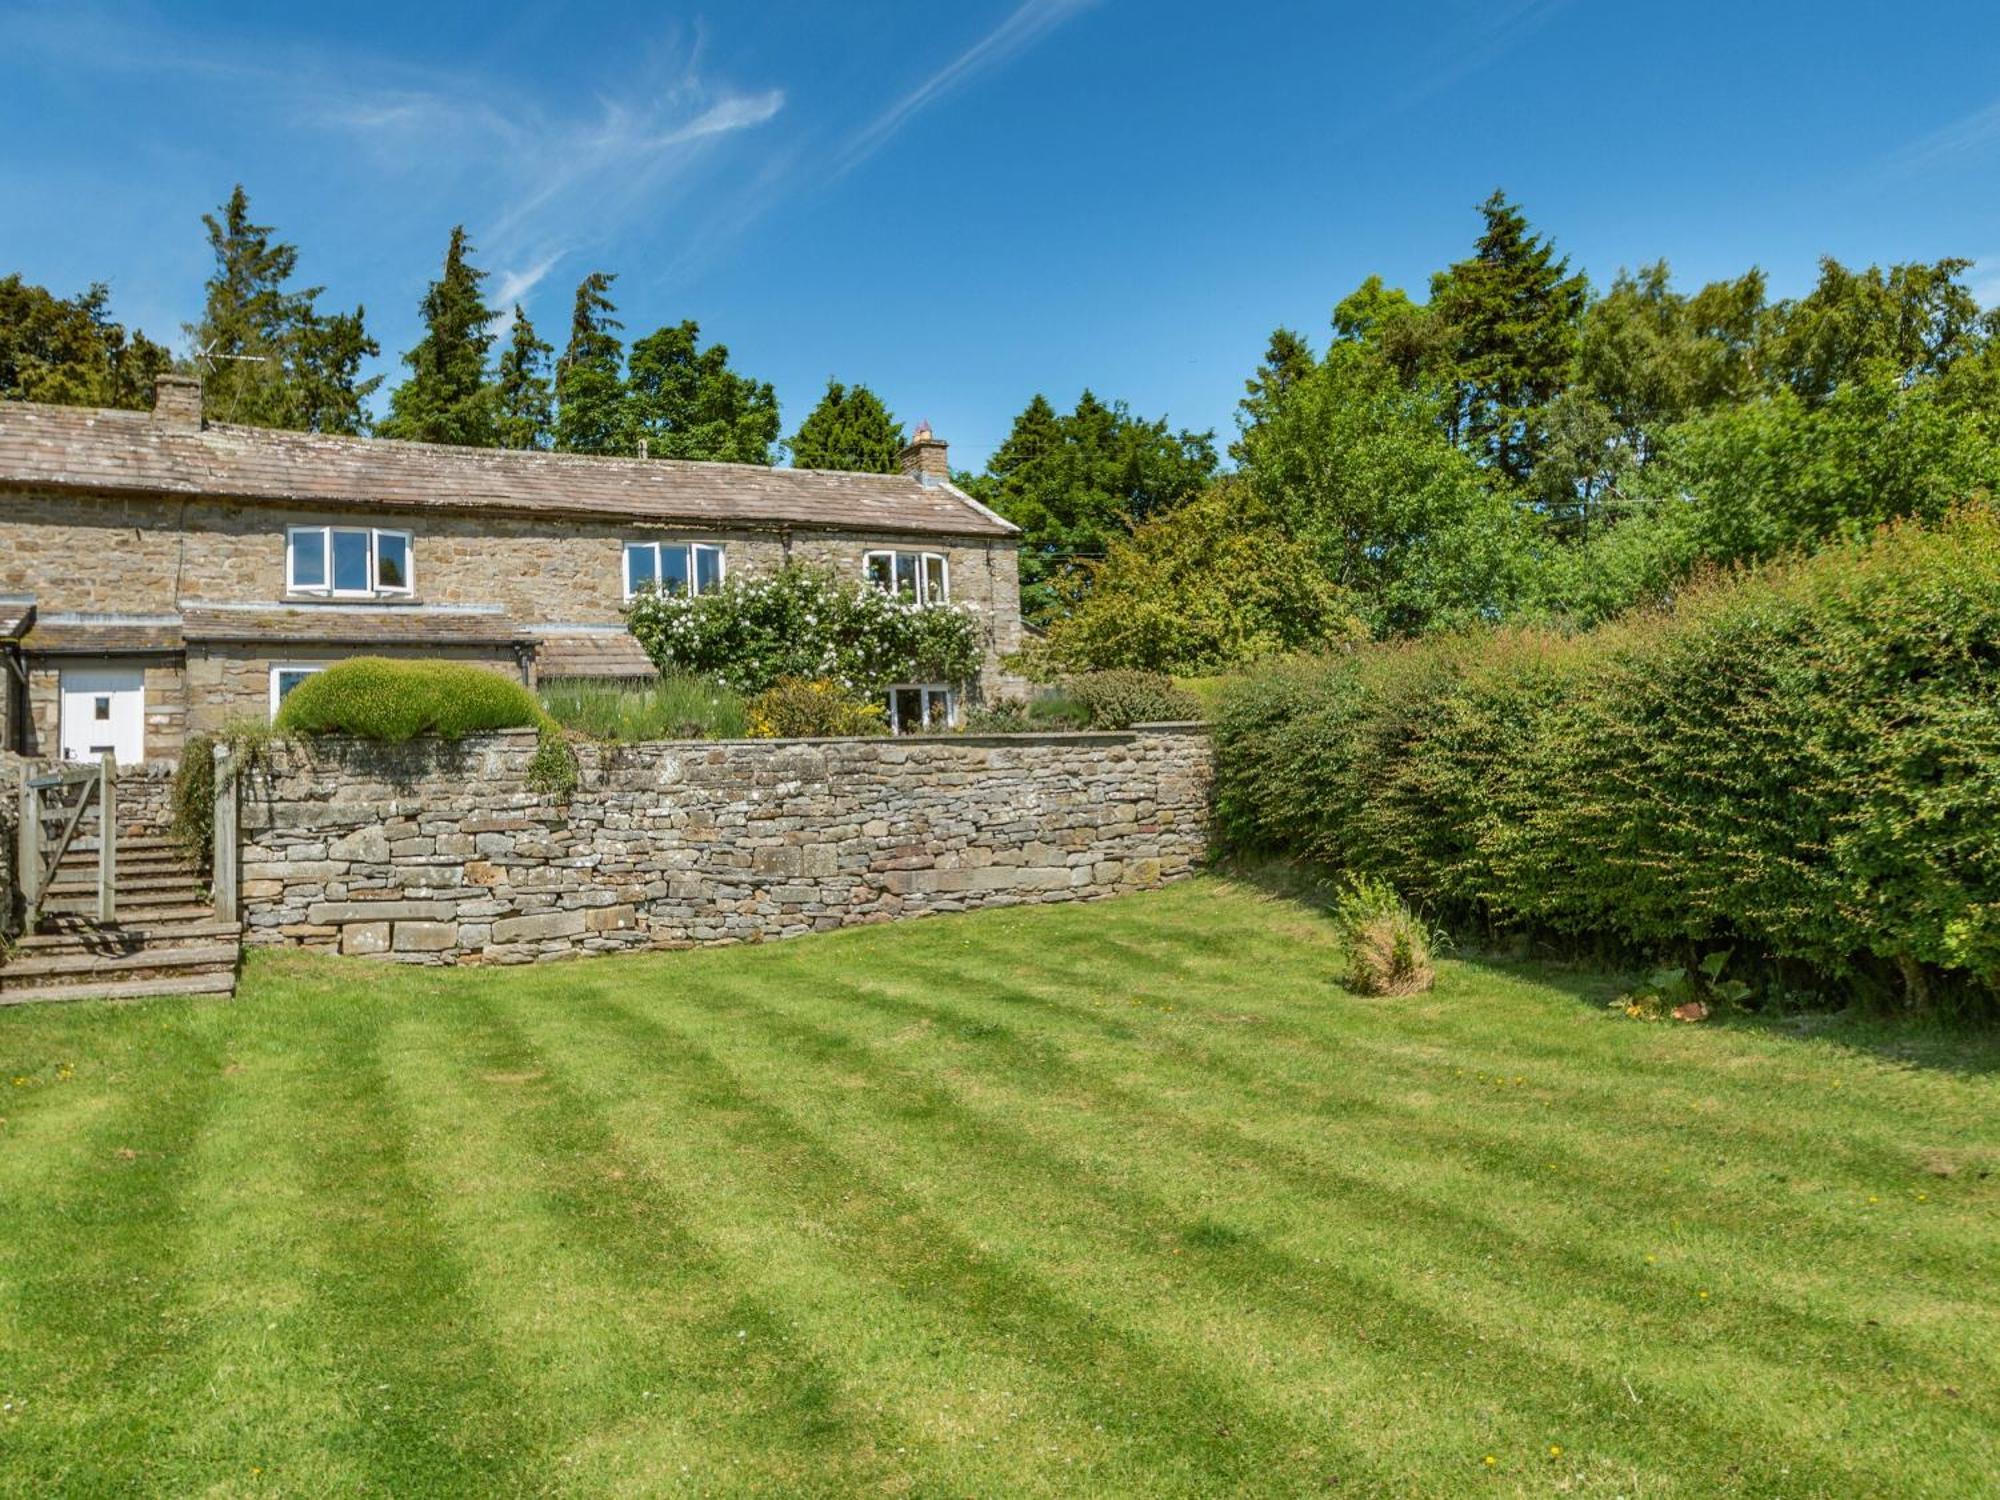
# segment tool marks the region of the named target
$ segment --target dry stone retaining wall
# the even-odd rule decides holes
[[[1160,724],[1122,733],[763,742],[684,742],[580,748],[582,783],[566,803],[526,787],[536,737],[525,731],[397,747],[332,740],[275,745],[243,773],[241,895],[250,942],[298,944],[421,963],[524,962],[591,951],[749,941],[969,907],[1098,898],[1187,876],[1205,856],[1211,751],[1204,727]]]

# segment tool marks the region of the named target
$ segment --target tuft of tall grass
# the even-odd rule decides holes
[[[1334,901],[1331,912],[1348,954],[1347,987],[1361,995],[1408,995],[1430,991],[1436,979],[1432,950],[1437,940],[1386,881],[1364,877],[1352,877]]]
[[[593,740],[623,743],[668,739],[731,739],[747,737],[748,727],[746,707],[742,696],[715,682],[687,674],[670,673],[646,685],[585,679],[554,680],[541,685],[542,705],[558,723]]]

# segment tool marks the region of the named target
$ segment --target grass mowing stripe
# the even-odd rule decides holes
[[[7,1464],[8,1479],[28,1492],[104,1492],[144,1486],[158,1470],[159,1450],[133,1441],[145,1419],[130,1397],[136,1390],[167,1401],[185,1401],[193,1390],[182,1358],[194,1329],[179,1275],[193,1212],[189,1197],[197,1141],[215,1105],[219,1074],[212,1042],[194,1004],[166,1006],[116,1035],[120,1066],[93,1068],[87,1085],[108,1100],[87,1129],[55,1148],[56,1167],[30,1203],[17,1199],[0,1206],[8,1225],[0,1266],[20,1343],[10,1350],[1,1382],[20,1417],[9,1444],[19,1455]],[[128,1088],[124,1068],[147,1071],[148,1087]]]
[[[1546,1269],[1565,1278],[1592,1269],[1617,1282],[1620,1305],[1670,1318],[1693,1299],[1697,1284],[1729,1288],[1731,1309],[1759,1335],[1736,1334],[1732,1347],[1750,1346],[1775,1365],[1774,1378],[1784,1380],[1800,1346],[1827,1349],[1836,1369],[1884,1364],[1927,1371],[1928,1395],[1949,1386],[1986,1393],[1995,1389],[1992,1364],[1969,1354],[1979,1343],[1963,1339],[1964,1328],[1874,1329],[1858,1318],[1842,1323],[1823,1317],[1818,1310],[1836,1274],[1853,1274],[1855,1259],[1844,1244],[1826,1250],[1827,1271],[1806,1286],[1789,1277],[1784,1301],[1771,1294],[1769,1267],[1744,1268],[1721,1247],[1698,1280],[1673,1278],[1667,1270],[1642,1271],[1636,1251],[1619,1258],[1582,1250],[1601,1225],[1587,1214],[1580,1221],[1570,1205],[1599,1201],[1577,1189],[1603,1189],[1604,1218],[1619,1212],[1618,1179],[1580,1184],[1568,1173],[1537,1198],[1536,1222],[1517,1225],[1457,1206],[1492,1201],[1496,1184],[1536,1178],[1548,1147],[1540,1143],[1514,1162],[1514,1174],[1481,1170],[1477,1177],[1442,1175],[1459,1146],[1451,1133],[1432,1132],[1411,1164],[1421,1192],[1402,1193],[1376,1173],[1365,1179],[1338,1174],[1342,1192],[1353,1189],[1358,1216],[1426,1219],[1430,1233],[1451,1234],[1459,1225],[1489,1243],[1487,1255],[1548,1254],[1563,1263]],[[920,981],[926,966],[903,963],[849,984],[877,1008],[892,1010],[899,1019],[939,1020],[947,1031],[977,1026],[983,1064],[1029,1080],[1034,1095],[1047,1098],[1045,1081],[1080,1088],[1073,1058],[1059,1058],[1046,1046],[1023,1047],[1007,1028],[982,1025],[979,996],[991,994],[995,986],[959,985],[967,1001],[905,1001],[886,992],[893,986]],[[1256,1124],[1280,1112],[1246,1109],[1232,1096],[1207,1139],[1223,1161],[1235,1158],[1239,1184],[1266,1163],[1289,1186],[1315,1191],[1329,1184],[1318,1161],[1328,1155],[1364,1160],[1390,1154],[1381,1140],[1369,1141],[1384,1101],[1349,1088],[1341,1102],[1345,1111],[1366,1113],[1351,1152],[1330,1141],[1327,1150],[1302,1154]],[[1159,1111],[1151,1100],[1119,1089],[1099,1072],[1091,1082],[1116,1117],[1136,1121]],[[1920,1259],[1904,1250],[1885,1265],[1883,1321],[1889,1321]],[[1796,1222],[1769,1210],[1730,1226],[1732,1233],[1795,1234]],[[1953,1310],[1992,1323],[1992,1308],[1963,1302],[1969,1288],[1987,1284],[1973,1273],[1948,1287]],[[1118,1159],[1144,1159],[1143,1141],[1117,1148]],[[1916,1423],[1952,1409],[1949,1405],[1911,1417]],[[1655,1209],[1654,1216],[1664,1236],[1672,1221]],[[1327,1110],[1333,1128],[1352,1123]],[[1045,1014],[1059,1020],[1060,1004],[1051,1001]],[[1392,1129],[1407,1136],[1412,1129],[1399,1119]],[[1002,990],[1018,994],[1019,974]],[[1397,1154],[1406,1155],[1411,1142],[1398,1139]],[[1186,1098],[1199,1102],[1206,1094],[1190,1090]]]
[[[194,1326],[189,1359],[202,1371],[199,1391],[160,1432],[157,1442],[180,1489],[229,1492],[277,1487],[296,1493],[355,1492],[373,1477],[353,1452],[341,1451],[340,1435],[351,1422],[354,1393],[339,1373],[343,1354],[316,1299],[315,1276],[305,1254],[321,1206],[303,1170],[303,1143],[319,1126],[311,1110],[311,1029],[275,1026],[254,1008],[230,1008],[217,1036],[221,1078],[216,1105],[197,1151],[190,1196],[201,1208],[192,1219],[181,1272]]]
[[[1655,1162],[1631,1161],[1620,1121],[1607,1122],[1602,1148],[1579,1149],[1572,1124],[1519,1096],[1507,1095],[1517,1118],[1504,1124],[1479,1126],[1395,1099],[1354,1080],[1371,1076],[1358,1068],[1308,1077],[1262,1078],[1156,1033],[1140,1038],[1155,1066],[1168,1055],[1192,1070],[1190,1097],[1198,1100],[1221,1076],[1247,1096],[1321,1115],[1330,1137],[1355,1136],[1369,1148],[1354,1159],[1384,1159],[1413,1178],[1416,1194],[1392,1197],[1400,1213],[1429,1211],[1428,1204],[1506,1201],[1508,1185],[1540,1179],[1551,1191],[1537,1198],[1532,1219],[1513,1226],[1483,1213],[1478,1221],[1522,1243],[1612,1229],[1628,1242],[1639,1225],[1650,1222],[1658,1242],[1695,1222],[1733,1242],[1737,1233],[1777,1231],[1767,1191],[1754,1184],[1718,1196],[1715,1185],[1680,1184]],[[957,984],[966,1001],[902,1000],[893,991],[935,968],[908,961],[850,986],[877,1006],[910,1018],[979,1027],[987,1067],[1008,1066],[1045,1096],[1049,1084],[1095,1090],[1102,1104],[1139,1112],[1157,1108],[1150,1098],[1118,1090],[1101,1069],[1086,1082],[1069,1059],[985,1021],[976,1008],[1000,990],[1003,1008],[1028,995],[1043,1018],[1059,1026],[1070,1016],[1063,1004],[1022,989],[1019,976],[1003,984]],[[1850,1275],[1857,1263],[1881,1265],[1885,1298],[1905,1297],[1919,1272],[1927,1297],[1957,1299],[1979,1282],[1971,1253],[1961,1241],[1887,1242],[1872,1233],[1863,1213],[1828,1219],[1827,1273],[1816,1277],[1779,1276],[1787,1302],[1769,1301],[1773,1311],[1808,1322],[1830,1275]],[[1768,1267],[1745,1279],[1730,1255],[1721,1252],[1700,1279],[1761,1303],[1775,1287]],[[1881,1358],[1933,1359],[1936,1348],[1903,1348],[1886,1332],[1851,1327],[1824,1331]],[[1288,1148],[1259,1134],[1258,1120],[1291,1111],[1237,1109],[1225,1123],[1237,1139],[1222,1148],[1261,1154]],[[1391,1180],[1376,1172],[1351,1184],[1381,1197]],[[1623,1204],[1643,1185],[1647,1216],[1637,1220]],[[1783,1228],[1796,1237],[1800,1220],[1788,1215]],[[1560,1176],[1544,1175],[1552,1156],[1559,1159]],[[1983,1384],[1975,1368],[1957,1384]],[[1320,1056],[1340,1056],[1336,1040]],[[1991,1318],[1992,1308],[1962,1310]],[[1876,1310],[1893,1315],[1893,1299]]]
[[[1698,1113],[1705,1096],[1687,1087],[1690,1046],[1721,1029],[1698,1033],[1627,1025],[1614,1027],[1612,1050],[1592,1049],[1592,1070],[1577,1074],[1575,1045],[1538,1040],[1542,1030],[1503,1022],[1481,1029],[1476,1019],[1462,1029],[1466,1040],[1479,1040],[1494,1071],[1511,1075],[1529,1070],[1565,1079],[1565,1102],[1592,1105],[1643,1100],[1655,1119]],[[1443,963],[1439,993],[1419,1005],[1358,1001],[1331,983],[1340,959],[1337,950],[1327,949],[1324,971],[1307,974],[1326,1006],[1284,1005],[1267,996],[1258,1018],[1273,1030],[1259,1039],[1259,1053],[1268,1058],[1277,1039],[1319,1046],[1335,1031],[1349,1047],[1365,1048],[1371,1065],[1419,1068],[1423,1059],[1412,1056],[1407,1025],[1412,1007],[1433,1013],[1473,983],[1466,965]],[[1865,1182],[1892,1170],[1908,1171],[1910,1154],[1903,1140],[1876,1135],[1882,1116],[1846,1108],[1847,1098],[1820,1091],[1813,1114],[1792,1118],[1790,1129],[1767,1128],[1754,1118],[1739,1122],[1745,1140],[1790,1153],[1805,1145],[1845,1165],[1850,1181]],[[1163,923],[1143,940],[1112,938],[1088,945],[1047,977],[1067,993],[1101,982],[1107,969],[1118,974],[1147,973],[1162,949],[1169,953],[1175,979],[1183,983],[1214,977],[1224,984],[1241,976],[1241,959],[1227,940],[1196,944],[1187,932]],[[1967,1126],[1979,1119],[1977,1099],[1949,1079],[1933,1079],[1937,1104],[1954,1103]],[[1580,1007],[1568,1024],[1587,1027],[1607,1019]],[[1012,950],[1028,963],[1048,944],[1021,943]],[[1269,937],[1260,944],[1259,964],[1270,963]],[[1786,1045],[1758,1039],[1775,1059]],[[1395,1018],[1387,1026],[1370,1024],[1373,1017],[1386,1012]],[[1116,964],[1105,964],[1098,950],[1116,956]],[[1268,990],[1270,975],[1260,975],[1259,988]],[[1612,987],[1599,983],[1594,990],[1606,996]],[[1659,1061],[1647,1054],[1671,1048]],[[1375,1041],[1370,1032],[1385,1034],[1387,1042]]]
[[[359,1466],[369,1477],[367,1488],[392,1493],[536,1493],[547,1487],[542,1465],[549,1417],[508,1382],[462,1259],[419,1180],[409,1122],[400,1115],[383,1060],[384,1033],[396,1014],[384,1005],[358,1004],[330,974],[293,1026],[288,1042],[314,1061],[297,1086],[298,1164],[312,1210],[298,1253],[312,1288],[311,1315],[343,1396],[344,1424],[324,1437],[329,1466]]]
[[[995,911],[771,946],[530,970],[447,973],[255,954],[234,1007],[66,1007],[0,1012],[0,1057],[77,1064],[68,1083],[1,1084],[0,1373],[46,1373],[75,1352],[91,1401],[99,1350],[58,1346],[26,1321],[16,1221],[39,1256],[96,1135],[142,1094],[164,1118],[198,1048],[161,1024],[203,1027],[235,1071],[202,1119],[164,1285],[183,1335],[134,1365],[115,1423],[84,1401],[0,1414],[0,1491],[52,1474],[158,1492],[774,1490],[810,1464],[811,1440],[757,1447],[757,1384],[687,1348],[690,1399],[667,1422],[625,1409],[625,1380],[657,1370],[693,1321],[737,1304],[769,1314],[745,1338],[849,1396],[822,1488],[937,1493],[1289,1492],[1344,1477],[1343,1489],[1648,1494],[1974,1493],[2000,1466],[2000,1114],[1993,1046],[1824,1017],[1810,1042],[1744,1026],[1641,1027],[1588,1005],[1602,979],[1450,961],[1428,998],[1362,1002],[1341,994],[1319,916],[1208,880],[1101,906]],[[399,1304],[349,1266],[379,1249],[348,1222],[406,1208],[458,1280]],[[427,1418],[436,1453],[366,1429],[375,1337],[444,1372]],[[127,1265],[157,1259],[158,1214],[93,1223]],[[502,1085],[484,1074],[541,1056],[543,1079]],[[492,1413],[518,1432],[474,1466]],[[1628,1413],[1604,1410],[1598,1392],[1629,1381]],[[490,1378],[460,1379],[461,1333]],[[283,1478],[239,1463],[281,1450]],[[677,1474],[693,1426],[702,1460]]]
[[[767,1096],[783,1091],[786,1061],[777,1057],[780,1084],[763,1088],[717,1060],[686,1006],[661,1015],[632,1008],[618,998],[607,1012],[589,1006],[564,1019],[590,1032],[590,1044],[569,1054],[594,1072],[613,1060],[630,1072],[647,1069],[651,1088],[668,1088],[687,1125],[718,1136],[732,1148],[722,1156],[680,1160],[680,1173],[731,1173],[714,1191],[772,1219],[759,1233],[767,1255],[794,1222],[811,1225],[817,1261],[845,1267],[840,1293],[868,1299],[866,1322],[886,1325],[877,1337],[903,1345],[885,1352],[924,1375],[947,1350],[968,1361],[961,1378],[981,1381],[977,1396],[1008,1390],[1015,1408],[1045,1407],[1025,1430],[1012,1421],[978,1427],[976,1413],[958,1408],[955,1420],[974,1423],[997,1452],[919,1453],[918,1463],[941,1462],[954,1471],[1012,1450],[1017,1477],[1027,1456],[1016,1445],[1049,1443],[1068,1460],[1056,1492],[1097,1492],[1273,1492],[1319,1483],[1319,1471],[1354,1473],[1356,1455],[1323,1438],[1304,1454],[1300,1439],[1230,1390],[1114,1328],[1095,1309],[1077,1305],[1044,1277],[953,1232],[875,1174],[831,1155],[818,1135]],[[934,1382],[921,1379],[899,1399],[937,1395]],[[676,1142],[653,1137],[654,1150],[671,1153]],[[996,1367],[987,1350],[1005,1351]],[[892,1314],[884,1297],[905,1309]]]
[[[1519,1117],[1505,1128],[1487,1128],[1466,1111],[1447,1118],[1428,1103],[1420,1107],[1393,1100],[1380,1087],[1362,1087],[1349,1080],[1398,1081],[1413,1090],[1448,1089],[1477,1108],[1497,1096],[1468,1076],[1445,1077],[1448,1065],[1377,1055],[1366,1041],[1336,1028],[1298,1048],[1272,1049],[1264,1036],[1243,1036],[1199,1046],[1163,1032],[1134,1033],[1131,1024],[1078,1015],[1056,986],[1024,988],[1018,971],[1004,987],[1007,1000],[1028,1003],[1046,1020],[1094,1025],[1104,1036],[1138,1042],[1157,1059],[1163,1054],[1192,1064],[1206,1082],[1223,1077],[1249,1095],[1299,1102],[1332,1118],[1365,1099],[1380,1113],[1396,1115],[1395,1138],[1422,1160],[1441,1150],[1472,1159],[1486,1175],[1508,1179],[1546,1169],[1552,1156],[1559,1158],[1567,1182],[1605,1189],[1598,1199],[1623,1222],[1636,1173],[1645,1178],[1647,1207],[1662,1226],[1676,1220],[1702,1220],[1727,1233],[1755,1220],[1771,1192],[1768,1170],[1738,1185],[1712,1178],[1699,1184],[1677,1182],[1662,1158],[1634,1157],[1629,1140],[1660,1132],[1660,1119],[1644,1096],[1621,1091],[1594,1094],[1592,1116],[1608,1128],[1589,1141],[1580,1141],[1566,1122],[1581,1101],[1567,1085],[1571,1063],[1544,1071],[1527,1094],[1498,1093],[1497,1102]],[[1889,1249],[1855,1210],[1885,1185],[1885,1176],[1912,1186],[1923,1177],[1907,1155],[1881,1163],[1877,1175],[1825,1184],[1827,1191],[1846,1190],[1845,1200],[1792,1203],[1816,1219],[1845,1262]],[[1913,1227],[1921,1253],[1914,1256],[1898,1245],[1892,1270],[1900,1278],[1923,1274],[1930,1296],[1946,1296],[1978,1273],[1963,1241],[1942,1227],[1933,1235],[1921,1221]],[[992,983],[972,981],[936,963],[896,964],[893,973],[934,972],[941,992],[991,997]],[[1759,1142],[1739,1135],[1730,1148],[1741,1159]],[[1800,1143],[1773,1139],[1787,1161],[1796,1159]],[[1330,1073],[1324,1063],[1336,1056],[1352,1064]],[[886,974],[870,988],[880,992],[896,982]],[[1328,1008],[1368,1006],[1342,997]]]
[[[743,1294],[686,1231],[682,1205],[657,1187],[595,1109],[549,1070],[553,1060],[509,1019],[482,1011],[472,1023],[439,1009],[402,1019],[389,1049],[389,1067],[416,1128],[432,1199],[462,1245],[516,1380],[539,1402],[561,1413],[556,1466],[563,1488],[601,1494],[720,1483],[772,1492],[850,1494],[879,1483],[878,1439],[827,1365],[800,1349],[776,1311]]]
[[[1504,1322],[1476,1326],[1444,1309],[1400,1296],[1389,1278],[1345,1276],[1274,1248],[1203,1215],[1204,1188],[1179,1204],[1151,1190],[1093,1182],[1086,1161],[1047,1137],[1026,1138],[1004,1122],[1024,1116],[1015,1099],[1002,1109],[974,1111],[947,1090],[899,1068],[878,1066],[869,1075],[880,1086],[860,1091],[841,1125],[861,1112],[886,1113],[889,1125],[846,1152],[851,1158],[866,1153],[914,1185],[929,1171],[929,1186],[916,1188],[938,1215],[986,1223],[990,1234],[1003,1235],[1008,1222],[1034,1218],[1041,1239],[1053,1233],[1078,1241],[1074,1261],[1094,1268],[1157,1259],[1161,1247],[1177,1239],[1204,1252],[1175,1264],[1176,1280],[1191,1291],[1205,1277],[1212,1283],[1210,1301],[1240,1304],[1223,1348],[1270,1351],[1302,1313],[1344,1322],[1365,1307],[1367,1321],[1405,1359],[1425,1361],[1424,1381],[1435,1391],[1472,1366],[1483,1390],[1506,1390],[1508,1404],[1536,1403],[1508,1426],[1533,1426],[1544,1437],[1583,1416],[1604,1428],[1636,1416],[1614,1372],[1575,1365],[1553,1338],[1510,1357]],[[1670,1438],[1668,1460],[1683,1465],[1701,1451],[1765,1452],[1772,1434],[1735,1425],[1714,1404],[1663,1388],[1649,1391],[1648,1436]],[[734,1013],[776,1031],[786,1051],[851,1070],[862,1042],[770,1009],[782,1001],[731,994],[741,1002]],[[1817,1480],[1837,1489],[1864,1477],[1847,1467],[1815,1465],[1795,1456],[1784,1465],[1739,1464],[1738,1477],[1778,1484],[1782,1478]],[[1121,1141],[1120,1159],[1152,1164],[1162,1150],[1159,1138]],[[955,1188],[975,1161],[985,1190],[970,1202]],[[1167,1183],[1185,1177],[1185,1161],[1160,1163]],[[902,1127],[917,1122],[924,1128],[921,1145]],[[823,1012],[829,1002],[816,996],[800,1003]],[[1404,1455],[1435,1464],[1448,1454]],[[808,1080],[826,1076],[831,1066],[806,1074]],[[1587,1389],[1589,1410],[1575,1410]]]

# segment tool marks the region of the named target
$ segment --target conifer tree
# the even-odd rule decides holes
[[[1239,402],[1238,419],[1239,430],[1246,432],[1268,419],[1292,387],[1315,367],[1316,360],[1306,339],[1294,330],[1280,326],[1270,336],[1263,361],[1245,384],[1245,397]],[[1241,440],[1231,445],[1231,455],[1240,462],[1245,454]]]
[[[513,326],[509,340],[500,357],[495,384],[495,434],[499,446],[511,449],[541,449],[549,447],[553,436],[554,411],[552,390],[548,374],[552,347],[538,337],[536,331],[517,303],[513,310]]]
[[[296,247],[275,239],[273,228],[251,222],[246,191],[238,183],[218,214],[202,217],[216,265],[206,285],[202,319],[184,328],[204,383],[204,408],[218,420],[301,430],[359,432],[367,430],[366,400],[381,379],[359,380],[360,361],[380,352],[365,328],[365,309],[322,317],[315,306],[323,287],[289,288],[299,255]]]
[[[622,375],[623,346],[615,331],[622,327],[608,292],[616,273],[592,272],[577,286],[568,345],[557,366],[555,385],[557,411],[555,431],[557,448],[567,453],[620,454],[631,452]]]
[[[379,344],[365,332],[365,308],[358,305],[354,312],[321,316],[310,301],[297,315],[292,334],[292,412],[299,430],[353,436],[367,433],[371,421],[364,401],[381,383],[381,376],[359,380],[361,361],[379,354]]]
[[[1072,413],[1060,416],[1039,393],[1020,414],[973,492],[1024,529],[1020,568],[1024,612],[1036,620],[1051,619],[1086,581],[1076,565],[1102,557],[1110,539],[1138,521],[1164,513],[1202,491],[1218,466],[1212,432],[1174,431],[1165,420],[1148,421],[1134,416],[1123,402],[1106,403],[1086,389]]]
[[[794,465],[803,468],[882,473],[896,473],[906,439],[903,430],[877,396],[865,385],[846,386],[830,378],[826,392],[788,443]]]
[[[1433,279],[1432,309],[1449,330],[1453,383],[1458,398],[1455,437],[1512,481],[1529,477],[1544,441],[1534,421],[1536,410],[1564,391],[1573,375],[1580,324],[1589,294],[1588,279],[1556,255],[1552,242],[1533,233],[1524,214],[1497,191],[1480,208],[1487,224],[1473,255]]]
[[[487,378],[486,360],[496,335],[490,330],[495,313],[483,303],[480,287],[488,274],[470,264],[472,247],[464,225],[452,229],[440,278],[431,283],[420,306],[426,331],[420,342],[403,356],[412,375],[392,392],[390,414],[378,427],[384,437],[467,446],[492,446],[496,443],[494,391]]]

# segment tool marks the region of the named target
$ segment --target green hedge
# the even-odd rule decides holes
[[[1449,918],[1659,950],[1739,943],[1844,980],[1881,975],[1918,999],[1941,977],[1988,1005],[2000,989],[2000,520],[1971,509],[1928,531],[1907,523],[1805,561],[1692,588],[1670,613],[1626,618],[1579,637],[1515,630],[1376,649],[1259,672],[1226,697],[1218,717],[1218,826],[1226,843],[1385,878]]]
[[[273,727],[281,733],[306,735],[343,734],[398,744],[428,733],[452,740],[473,732],[539,726],[547,717],[533,694],[518,681],[481,666],[455,662],[356,657],[305,678],[285,698]]]

